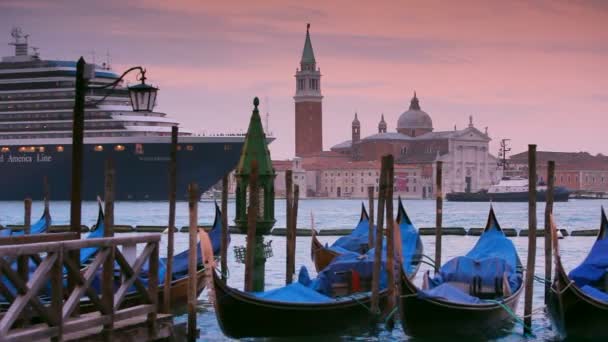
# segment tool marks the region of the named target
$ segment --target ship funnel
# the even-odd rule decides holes
[[[28,39],[29,35],[23,35],[21,28],[16,27],[12,29],[11,34],[13,41],[9,44],[15,46],[15,56],[28,56]]]

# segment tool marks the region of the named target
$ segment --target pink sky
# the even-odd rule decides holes
[[[417,91],[422,108],[431,115],[435,130],[448,130],[466,125],[471,114],[478,129],[488,126],[494,155],[502,138],[512,138],[513,152],[520,152],[530,143],[537,143],[539,150],[580,151],[608,154],[604,140],[608,124],[608,1],[422,1],[416,2],[394,1],[357,2],[347,1],[226,1],[222,2],[146,0],[133,1],[1,0],[0,5],[0,34],[8,43],[11,26],[20,26],[31,35],[31,43],[39,48],[43,59],[77,59],[81,54],[90,61],[94,49],[99,63],[109,49],[116,72],[136,64],[147,67],[150,80],[161,88],[158,110],[166,112],[192,130],[210,132],[246,130],[253,96],[261,97],[263,112],[270,111],[270,129],[278,139],[270,146],[274,159],[292,157],[294,149],[294,73],[299,64],[307,22],[311,23],[311,36],[317,62],[322,71],[325,149],[350,137],[350,123],[357,110],[364,136],[376,132],[380,114],[384,113],[390,131],[394,131],[397,119],[408,107],[413,91]],[[0,46],[0,55],[12,53],[9,45]]]

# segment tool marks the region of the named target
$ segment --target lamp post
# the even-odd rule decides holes
[[[106,85],[97,87],[89,87],[88,82],[95,77],[95,70],[94,65],[87,64],[82,56],[77,63],[75,90],[75,101],[73,119],[72,146],[72,167],[70,217],[70,231],[77,234],[80,239],[81,221],[82,179],[82,166],[84,131],[85,103],[85,98],[87,90],[94,89],[110,89],[103,98],[93,103],[95,105],[101,102],[107,98],[128,73],[135,70],[139,71],[138,79],[142,83],[128,88],[132,106],[134,111],[151,111],[155,105],[158,88],[153,87],[146,84],[145,69],[139,66],[133,67],[127,70],[115,81]],[[80,254],[78,250],[70,252],[69,256],[74,262],[79,263]],[[77,284],[78,279],[69,274],[68,279],[68,285],[71,289]]]

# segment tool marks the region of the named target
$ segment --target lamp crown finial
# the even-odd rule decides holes
[[[255,110],[259,109],[257,108],[259,105],[259,98],[257,97],[255,97],[253,101],[254,107],[255,105]]]

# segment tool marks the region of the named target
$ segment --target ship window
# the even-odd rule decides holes
[[[62,146],[57,146],[56,148],[57,152],[62,152],[64,151],[64,147]]]
[[[193,151],[193,146],[191,145],[187,145],[186,148],[187,151]]]
[[[94,147],[94,151],[100,152],[98,151],[103,151],[103,146],[101,145],[97,145]]]
[[[125,150],[125,146],[123,145],[116,145],[114,148],[115,151],[123,151]]]
[[[177,148],[178,151],[181,151],[182,150],[182,146],[180,145],[178,145]]]
[[[136,144],[135,147],[135,154],[142,154],[144,153],[143,149],[143,145],[141,144]],[[179,151],[179,147],[178,145],[178,149]]]
[[[24,146],[20,147],[19,147],[18,151],[21,152],[35,152],[35,147],[31,146],[27,147]]]
[[[232,149],[232,145],[229,144],[225,144],[224,147],[224,151],[228,151]]]
[[[40,146],[39,148],[38,146],[38,151],[41,152],[45,152],[45,147],[44,146]]]
[[[6,152],[10,152],[10,148],[8,147],[2,147],[1,150],[1,152],[6,153]]]

